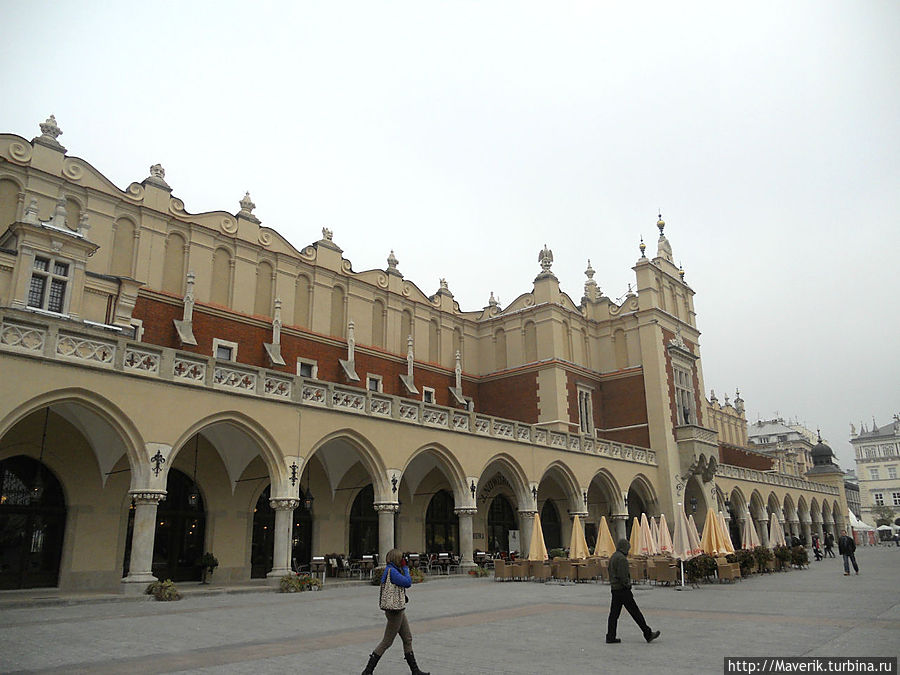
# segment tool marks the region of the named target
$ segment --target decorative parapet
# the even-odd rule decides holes
[[[719,464],[716,473],[717,477],[736,479],[782,487],[788,487],[837,496],[840,490],[836,487],[783,474],[764,472],[748,468],[724,464]]]
[[[563,452],[583,453],[610,459],[657,466],[654,450],[609,441],[591,436],[549,430],[540,426],[388,395],[355,387],[311,379],[263,368],[256,368],[173,349],[134,342],[117,332],[114,338],[102,327],[73,328],[69,320],[46,317],[39,313],[0,308],[0,354],[25,354],[30,357],[145,378],[156,378],[177,384],[228,392],[234,395],[266,398],[274,402],[330,409],[452,432],[488,437],[507,442],[539,446]]]

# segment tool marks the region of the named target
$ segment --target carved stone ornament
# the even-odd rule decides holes
[[[66,150],[57,139],[63,133],[57,124],[55,116],[51,114],[44,122],[39,124],[40,129],[42,133],[40,137],[35,138],[34,141],[54,148]]]
[[[135,491],[130,493],[135,505],[151,505],[155,506],[166,497],[166,491]]]
[[[402,273],[398,269],[399,260],[396,257],[393,250],[391,250],[387,258],[387,262],[388,266],[387,271],[388,274],[398,276],[402,278]]]
[[[249,191],[245,191],[245,196],[241,199],[239,203],[241,207],[241,212],[252,213],[256,205],[251,199],[250,196]]]
[[[385,503],[380,504],[375,504],[373,509],[377,512],[382,513],[397,513],[399,510],[399,504]]]
[[[331,229],[324,227],[322,229],[322,236],[323,240],[330,241],[332,241],[333,237],[333,233]]]
[[[545,243],[543,250],[539,253],[538,260],[541,266],[542,274],[551,274],[551,267],[554,259],[552,252]]]
[[[274,510],[279,511],[292,511],[298,507],[300,503],[299,499],[288,498],[269,499],[270,507]]]
[[[158,164],[151,165],[149,170],[150,174],[145,180],[144,183],[152,184],[167,190],[171,191],[171,188],[165,180],[165,171],[161,164],[157,163]]]

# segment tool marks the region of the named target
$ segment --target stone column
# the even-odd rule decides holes
[[[807,547],[811,546],[812,540],[811,534],[810,523],[806,521],[802,521],[800,525],[802,537],[805,542],[805,546]]]
[[[384,503],[382,504],[375,504],[374,508],[378,514],[379,532],[379,561],[382,565],[386,559],[387,553],[395,547],[394,538],[395,515],[399,510],[399,505],[391,503]]]
[[[277,586],[283,576],[291,573],[291,547],[293,512],[299,505],[299,499],[281,498],[279,499],[270,499],[270,506],[275,512],[274,541],[273,568],[267,575],[267,584]]]
[[[612,525],[612,533],[615,539],[614,544],[617,544],[620,539],[626,538],[626,522],[628,518],[627,514],[611,515]]]
[[[122,591],[126,594],[142,594],[147,584],[156,580],[151,571],[155,535],[156,517],[158,504],[167,494],[163,491],[131,491],[131,495],[134,502],[134,518],[131,543],[131,549],[128,576],[122,579]]]
[[[822,523],[814,520],[813,525],[815,532],[819,538],[821,545],[824,545],[824,534],[823,530]]]
[[[462,507],[454,509],[459,519],[459,533],[460,567],[463,571],[475,567],[475,563],[473,557],[474,544],[473,539],[473,517],[478,509],[471,507]]]
[[[745,533],[746,529],[752,522],[747,516],[737,519],[740,533],[741,536],[741,540],[735,548],[741,548],[743,544],[745,537]]]
[[[519,519],[520,541],[520,557],[524,558],[530,555],[530,545],[533,526],[533,518],[536,511],[532,510],[524,509],[518,511]]]
[[[768,548],[769,547],[768,530],[768,521],[764,520],[757,521],[759,538],[760,538],[761,545]]]

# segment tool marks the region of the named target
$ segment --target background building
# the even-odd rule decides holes
[[[804,476],[813,466],[810,452],[816,442],[816,437],[803,426],[797,424],[787,425],[782,417],[770,420],[759,420],[750,426],[748,432],[749,443],[758,451],[766,453],[775,460],[774,468],[778,471],[792,475]]]
[[[860,423],[859,434],[852,424],[850,442],[853,447],[856,459],[861,511],[860,519],[871,525],[876,525],[873,507],[889,507],[893,512],[893,521],[900,515],[900,479],[897,474],[900,470],[900,420],[896,414],[891,423],[878,427],[873,418],[871,429]]]
[[[7,385],[0,390],[0,587],[121,588],[140,591],[154,575],[179,580],[200,579],[199,559],[204,550],[216,554],[222,581],[279,577],[317,554],[339,553],[354,558],[391,549],[459,554],[463,566],[473,565],[473,549],[505,552],[528,540],[534,513],[539,514],[549,546],[567,541],[574,515],[582,516],[590,533],[604,515],[622,536],[635,515],[723,509],[740,527],[757,526],[763,540],[771,513],[801,535],[840,528],[847,514],[843,485],[826,466],[815,481],[756,467],[759,453],[720,455],[719,428],[732,445],[744,440],[740,411],[712,410],[705,399],[694,293],[674,258],[661,216],[655,257],[647,257],[643,242],[634,266],[635,290],[618,302],[604,295],[588,262],[582,298],[577,302],[561,290],[547,245],[539,252],[533,281],[506,307],[491,296],[480,310],[462,310],[445,280],[429,293],[404,277],[397,257],[388,248],[385,268],[357,271],[327,228],[315,242],[297,248],[257,219],[248,193],[235,212],[190,213],[156,164],[147,177],[120,190],[84,159],[68,156],[52,116],[32,142],[14,134],[0,134],[0,370]]]

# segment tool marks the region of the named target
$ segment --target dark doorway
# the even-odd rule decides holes
[[[263,578],[273,569],[274,545],[275,511],[270,506],[270,485],[262,493],[257,501],[253,516],[253,530],[251,548],[251,578]],[[299,569],[299,565],[309,564],[311,557],[311,515],[302,505],[292,512],[292,556],[291,563],[293,567]]]
[[[441,490],[434,494],[426,511],[425,524],[425,540],[426,552],[431,553],[439,552],[458,553],[459,524],[457,515],[454,510],[455,504],[453,496],[448,490]]]
[[[505,496],[499,495],[493,499],[489,508],[487,522],[488,550],[491,554],[509,550],[509,531],[518,529],[517,520],[514,510]]]
[[[545,544],[548,550],[556,548],[562,548],[561,523],[558,510],[552,500],[546,500],[542,508],[540,518]]]
[[[0,462],[0,590],[57,586],[66,519],[66,504],[61,485],[54,475],[40,462],[25,456],[16,456]]]
[[[643,498],[637,490],[630,488],[627,494],[627,500],[628,518],[626,522],[626,537],[630,539],[632,526],[635,518],[639,520],[642,514],[646,512],[646,506]],[[647,515],[649,519],[650,514]]]
[[[349,542],[349,556],[353,559],[360,559],[363,555],[378,554],[378,516],[374,509],[374,490],[371,483],[360,491],[356,497],[351,508],[349,524],[350,533]]]
[[[166,498],[160,502],[157,511],[157,521],[153,555],[152,572],[159,579],[176,581],[201,581],[200,558],[204,552],[205,538],[205,505],[199,490],[195,491],[192,479],[178,469],[170,469],[168,477]],[[192,505],[190,497],[193,492],[197,500]]]

